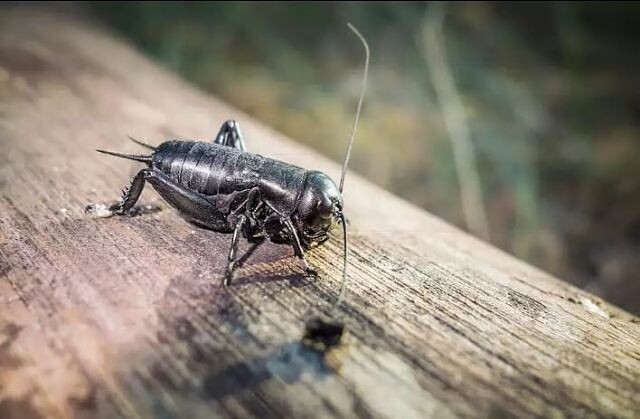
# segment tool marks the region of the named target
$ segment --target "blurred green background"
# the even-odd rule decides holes
[[[166,3],[130,2],[85,4],[94,15],[165,66],[258,119],[338,161],[342,159],[359,92],[363,59],[362,47],[344,24],[351,21],[367,38],[372,50],[369,85],[350,169],[423,208],[525,260],[636,313],[640,313],[640,145],[637,135],[640,112],[639,54],[640,28],[640,5],[636,3],[514,3],[331,2],[325,3]]]

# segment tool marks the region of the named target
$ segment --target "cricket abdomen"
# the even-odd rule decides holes
[[[212,143],[185,141],[168,141],[159,146],[153,156],[152,166],[157,168],[178,183],[200,194],[210,197],[258,188],[263,198],[274,210],[283,215],[289,215],[295,210],[299,196],[302,190],[307,170],[259,155]]]
[[[232,176],[239,153],[234,149],[210,143],[185,141],[169,141],[160,145],[154,154],[152,164],[178,183],[202,195],[211,196],[233,192],[234,188]]]

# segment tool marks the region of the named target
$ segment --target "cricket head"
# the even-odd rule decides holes
[[[335,183],[324,173],[317,171],[310,171],[307,175],[303,189],[296,212],[297,217],[301,222],[302,227],[301,231],[304,241],[308,243],[319,242],[324,241],[328,236],[329,231],[343,219],[343,200],[339,189]]]

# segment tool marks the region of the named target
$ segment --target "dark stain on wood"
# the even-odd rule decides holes
[[[219,399],[241,392],[254,390],[264,382],[273,379],[281,380],[287,384],[293,384],[299,380],[303,373],[309,373],[313,379],[320,379],[331,371],[326,365],[322,354],[297,342],[292,342],[279,346],[265,356],[231,365],[220,371],[207,375],[203,382],[204,396]]]

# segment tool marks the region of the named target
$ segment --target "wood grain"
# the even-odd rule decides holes
[[[309,254],[310,262],[320,269],[320,280],[306,279],[288,247],[264,244],[246,262],[229,294],[220,285],[230,238],[193,227],[165,205],[151,188],[144,191],[141,202],[162,209],[136,217],[92,218],[83,214],[86,204],[116,200],[139,165],[94,153],[95,148],[136,151],[126,134],[157,144],[171,137],[210,139],[224,120],[234,118],[241,122],[250,150],[339,177],[340,167],[177,78],[89,20],[31,10],[3,9],[0,22],[0,418],[71,417],[463,417],[560,416],[633,418],[640,416],[640,325],[635,317],[471,237],[351,173],[347,180],[345,196],[352,246],[348,294],[337,315],[349,329],[341,346],[323,354],[300,344],[305,319],[329,308],[339,288],[341,261],[339,237]],[[362,137],[359,142],[382,140]]]

